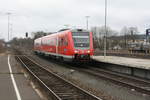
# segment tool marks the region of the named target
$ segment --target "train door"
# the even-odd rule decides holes
[[[59,51],[58,49],[59,53],[60,54],[66,55],[67,54],[67,50],[68,42],[67,35],[64,35],[60,37],[59,40],[59,44],[58,42],[59,46]]]

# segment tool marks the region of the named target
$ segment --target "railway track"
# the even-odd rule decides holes
[[[118,85],[119,85],[129,88],[133,91],[137,91],[144,94],[150,95],[150,80],[142,79],[137,77],[131,76],[128,75],[115,72],[103,69],[101,69],[99,65],[98,66],[97,62],[94,68],[91,64],[84,65],[80,64],[75,65],[77,64],[72,64],[68,63],[70,64],[59,63],[55,61],[52,61],[53,63],[58,64],[64,67],[65,65],[68,68],[75,69],[73,70],[78,70],[80,72],[84,72],[97,77],[102,79],[110,81]]]
[[[150,95],[150,80],[143,79],[132,76],[130,76],[128,75],[115,72],[103,69],[100,68],[99,64],[96,63],[94,68],[91,64],[74,64],[70,63],[72,64],[68,63],[70,64],[66,63],[68,64],[64,63],[66,64],[62,63],[59,63],[55,61],[52,61],[53,63],[61,65],[64,67],[70,68],[76,70],[78,70],[80,72],[84,72],[97,77],[102,79],[110,81],[118,85],[119,85],[129,88],[133,91],[137,91],[144,94],[149,95]]]
[[[116,72],[108,71],[103,69],[97,68],[91,68],[87,69],[80,69],[80,71],[85,72],[87,73],[103,79],[106,80],[108,80],[116,84],[124,86],[130,88],[134,91],[137,91],[144,94],[150,95],[150,81],[145,80],[141,79],[126,75],[117,73]]]
[[[96,67],[94,67],[90,64],[74,64],[70,63],[72,64],[68,63],[70,64],[66,63],[68,64],[64,63],[61,63],[57,61],[52,60],[53,63],[60,65],[64,67],[70,68],[76,70],[78,70],[80,72],[84,72],[97,77],[102,79],[110,81],[118,85],[119,85],[129,88],[133,91],[137,91],[144,94],[150,95],[150,80],[142,79],[137,77],[131,76],[128,75],[115,72],[103,69],[101,69],[98,63],[93,63],[95,64],[94,66]],[[48,59],[46,58],[44,57],[44,59]],[[107,66],[106,64],[103,65]]]
[[[21,63],[30,73],[32,75],[35,77],[44,89],[50,98],[50,100],[103,100],[99,98],[82,89],[66,80],[62,78],[54,73],[49,71],[38,64],[31,59],[26,56],[16,56],[16,57]]]

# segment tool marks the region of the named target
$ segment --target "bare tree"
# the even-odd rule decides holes
[[[113,46],[112,43],[111,37],[113,36],[117,36],[118,34],[118,32],[114,30],[113,30],[109,27],[107,27],[107,35],[105,32],[105,27],[103,26],[99,27],[92,27],[91,31],[93,32],[94,41],[94,45],[97,45],[94,47],[97,47],[101,49],[105,48],[104,47],[104,34],[106,34],[107,44],[107,49],[113,48],[111,47]]]
[[[5,41],[2,39],[0,39],[0,53],[5,51]]]
[[[127,48],[127,38],[128,40],[127,35],[129,35],[129,30],[125,25],[121,30],[120,32],[123,37],[124,43],[123,47],[126,48]]]
[[[131,38],[132,42],[135,42],[135,38],[137,37],[135,37],[138,32],[138,28],[136,27],[129,27],[129,31],[131,35]]]
[[[124,41],[122,45],[122,47],[126,48],[129,46],[127,46],[129,42],[135,42],[135,41],[137,37],[138,32],[139,34],[138,29],[137,27],[128,27],[124,26],[121,30],[120,33],[122,37],[122,38]]]
[[[39,38],[43,36],[46,36],[47,34],[48,33],[41,31],[37,31],[39,32],[32,32],[33,39],[35,39]]]
[[[29,38],[15,38],[17,37],[13,38],[10,42],[13,47],[16,47],[29,49],[33,49],[33,39]]]

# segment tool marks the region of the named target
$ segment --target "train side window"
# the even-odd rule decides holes
[[[61,42],[61,46],[65,45],[64,44],[64,39],[62,37]]]
[[[36,46],[39,46],[39,43],[35,43]]]
[[[64,35],[63,38],[63,42],[62,40],[63,46],[67,46],[68,45],[67,36],[68,35]]]
[[[68,42],[66,40],[64,43],[65,46],[68,46]]]
[[[57,45],[62,46],[67,46],[68,44],[67,39],[63,38],[60,38],[58,42],[59,44]]]
[[[59,38],[58,43],[59,46],[62,46],[61,39],[62,38]]]
[[[68,42],[66,38],[64,41],[64,46],[67,46],[68,44]]]

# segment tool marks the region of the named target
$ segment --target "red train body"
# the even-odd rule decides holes
[[[50,55],[58,58],[62,58],[63,60],[67,60],[72,61],[77,60],[81,61],[82,60],[90,60],[91,56],[93,56],[93,43],[92,32],[90,32],[86,30],[79,29],[75,29],[73,30],[69,30],[63,31],[49,35],[39,38],[34,41],[34,49],[35,53],[38,53],[46,55]]]

